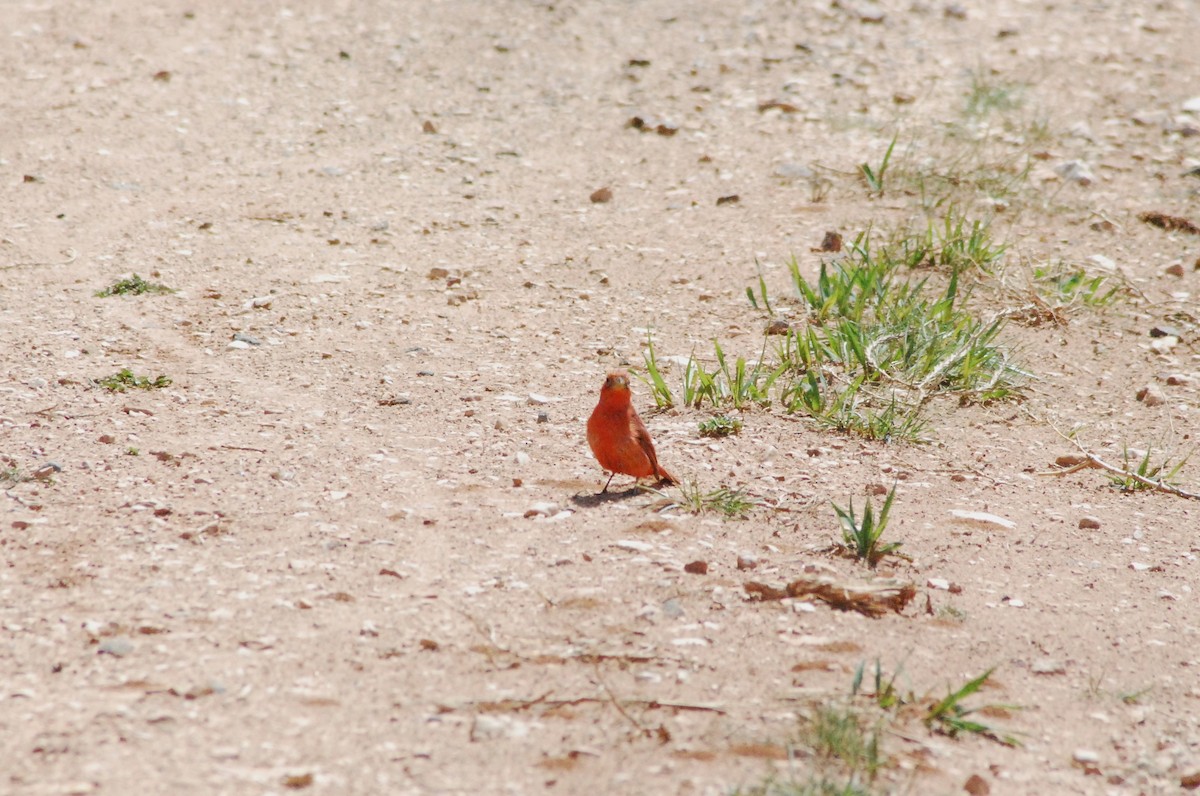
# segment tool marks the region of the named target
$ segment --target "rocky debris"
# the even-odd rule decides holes
[[[1078,160],[1071,160],[1055,166],[1055,173],[1064,180],[1086,187],[1091,185],[1095,180],[1095,176],[1090,166],[1085,162]]]
[[[1164,392],[1156,385],[1151,384],[1143,387],[1136,392],[1136,399],[1149,407],[1155,407],[1166,403],[1166,397]]]
[[[949,512],[951,516],[957,519],[988,525],[996,526],[1002,528],[1010,530],[1016,528],[1016,523],[1003,517],[987,512],[959,510],[955,509]]]

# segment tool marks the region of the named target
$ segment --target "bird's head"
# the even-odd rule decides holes
[[[622,392],[629,393],[629,378],[627,372],[623,370],[619,370],[608,373],[602,389],[604,393]]]

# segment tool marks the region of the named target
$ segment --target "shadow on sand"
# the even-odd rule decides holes
[[[629,499],[644,493],[646,491],[635,486],[627,490],[620,492],[612,491],[589,494],[579,493],[571,497],[572,504],[582,508],[594,508],[603,504],[617,502]]]

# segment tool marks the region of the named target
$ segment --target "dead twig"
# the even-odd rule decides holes
[[[753,601],[771,601],[787,598],[815,598],[839,610],[853,610],[873,618],[884,615],[889,609],[899,614],[916,595],[917,590],[915,584],[894,578],[879,578],[864,582],[850,582],[827,577],[810,577],[794,580],[781,587],[751,580],[744,584],[744,589]]]
[[[628,713],[617,699],[600,672],[599,663],[596,666],[596,676],[601,686],[607,695],[613,707],[641,733],[648,736],[652,734],[652,731]]]
[[[66,260],[54,261],[42,261],[20,262],[8,264],[0,266],[0,270],[10,270],[20,268],[65,265],[73,263],[77,259],[78,253],[74,248],[63,249],[61,253],[66,256]],[[7,238],[3,241],[9,242]]]
[[[588,704],[606,705],[612,703],[611,692],[607,698],[593,697],[584,697],[557,699],[549,699],[550,692],[541,696],[527,700],[510,699],[506,700],[469,703],[458,708],[442,705],[439,710],[449,712],[469,708],[488,713],[519,712],[538,707],[542,707],[551,710]],[[621,701],[624,705],[635,706],[650,710],[664,709],[686,712],[703,712],[727,715],[727,711],[723,708],[711,705],[669,702],[640,699],[626,699]]]
[[[1100,469],[1113,474],[1133,481],[1147,488],[1173,495],[1186,499],[1200,500],[1200,493],[1189,492],[1161,480],[1151,479],[1129,470],[1106,462],[1085,448],[1082,444],[1059,431],[1060,435],[1072,442],[1079,450],[1084,460],[1064,468],[1036,473],[1045,476],[1060,476],[1091,468]]]

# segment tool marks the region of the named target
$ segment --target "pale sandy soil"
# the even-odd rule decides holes
[[[8,0],[0,11],[0,469],[0,791],[16,794],[255,793],[483,793],[726,794],[776,773],[807,777],[803,728],[817,706],[846,703],[855,667],[877,661],[916,697],[936,697],[995,666],[990,685],[970,702],[1020,706],[986,721],[1020,735],[1022,747],[929,732],[915,703],[882,735],[887,762],[873,793],[958,794],[974,774],[995,794],[1172,794],[1200,770],[1196,502],[1162,493],[1121,494],[1096,470],[1040,476],[1074,448],[1056,428],[1117,461],[1123,445],[1182,455],[1195,440],[1200,367],[1194,343],[1200,236],[1148,227],[1136,217],[1149,209],[1199,220],[1200,114],[1183,111],[1200,93],[1200,9],[1195,2],[927,3],[525,2],[277,3]],[[642,363],[649,328],[660,357],[710,356],[714,337],[735,355],[757,356],[765,319],[744,298],[759,272],[786,305],[789,257],[814,275],[823,233],[904,224],[920,205],[911,194],[869,198],[855,169],[880,159],[898,129],[908,158],[954,166],[952,152],[1036,153],[1027,181],[1008,207],[969,206],[1010,248],[1004,263],[1013,275],[1039,263],[1111,261],[1139,292],[1103,309],[1078,309],[1066,325],[1010,323],[1003,336],[1030,374],[1024,402],[980,406],[934,401],[927,446],[845,438],[777,407],[746,412],[741,435],[713,443],[696,432],[708,409],[658,412],[640,381],[636,397],[667,467],[706,490],[726,485],[762,502],[744,521],[666,510],[653,494],[592,498],[604,481],[582,431],[606,369]],[[788,582],[810,570],[841,578],[866,576],[862,565],[823,551],[839,534],[830,502],[862,504],[867,486],[899,482],[889,534],[911,558],[883,568],[919,588],[906,611],[876,619],[800,601],[750,602],[745,581]],[[1015,87],[1015,104],[953,152],[938,145],[963,117],[972,82]],[[173,295],[97,299],[95,292],[133,271],[178,289]],[[110,393],[93,382],[122,368],[173,380],[161,390]],[[1171,324],[1183,339],[1169,351],[1151,348],[1153,325]],[[1090,186],[1064,179],[1054,169],[1074,159],[1090,165]],[[677,126],[672,137],[628,128],[635,114]],[[1013,528],[955,520],[951,510],[992,512]],[[1180,485],[1200,490],[1195,462]],[[1154,384],[1163,402],[1135,399]]]

